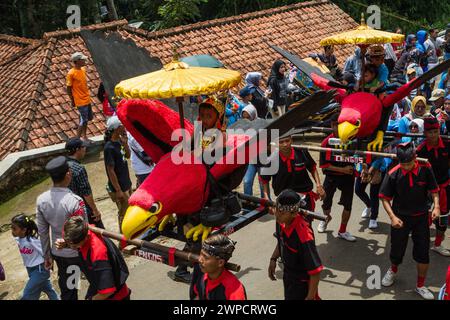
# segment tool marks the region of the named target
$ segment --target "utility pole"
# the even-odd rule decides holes
[[[114,0],[106,0],[107,5],[108,9],[108,14],[111,21],[116,20],[118,20],[118,15],[115,7]]]

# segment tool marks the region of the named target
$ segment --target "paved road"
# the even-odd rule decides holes
[[[323,299],[418,299],[419,297],[413,292],[416,278],[415,265],[412,260],[410,243],[404,262],[400,267],[398,282],[393,287],[371,290],[367,288],[366,283],[368,277],[367,268],[372,265],[379,266],[383,274],[389,266],[388,256],[389,246],[389,226],[387,216],[382,208],[380,212],[379,230],[372,232],[367,229],[367,221],[360,218],[363,207],[362,202],[355,197],[353,203],[353,212],[348,229],[358,240],[354,243],[349,243],[335,237],[340,221],[341,206],[334,206],[332,214],[334,218],[329,225],[329,232],[322,234],[316,233],[316,241],[319,253],[326,268],[321,274],[320,293]],[[266,216],[232,235],[232,239],[238,242],[232,261],[241,265],[242,269],[237,275],[246,287],[249,299],[283,299],[282,280],[273,282],[268,279],[266,271],[271,253],[275,245],[273,217]],[[130,256],[127,260],[131,273],[128,283],[133,292],[133,299],[188,299],[188,285],[175,282],[167,277],[174,272],[173,268]],[[16,246],[9,232],[0,234],[0,258],[7,271],[8,280],[0,284],[0,299],[17,299],[28,278]],[[431,267],[427,283],[435,294],[445,279],[446,270],[450,260],[431,252]],[[15,204],[8,207],[8,217],[18,211],[33,212],[35,196],[46,189],[50,184],[48,180],[13,201]],[[106,179],[103,173],[102,158],[97,158],[87,165],[96,197],[103,195]],[[114,215],[116,208],[108,198],[98,203],[107,229],[117,230],[117,221]],[[447,238],[443,244],[450,248],[450,242]],[[84,292],[87,284],[83,280],[82,287]],[[278,271],[277,275],[280,280],[283,274]],[[313,226],[317,228],[317,221]],[[339,194],[337,192],[335,203]],[[434,240],[434,228],[432,234]]]
[[[416,277],[415,265],[412,259],[412,244],[410,240],[404,262],[399,269],[399,276],[395,285],[389,288],[369,289],[366,284],[369,276],[366,269],[370,266],[377,266],[381,269],[381,278],[389,266],[390,223],[384,209],[380,208],[379,228],[375,231],[368,230],[368,220],[360,218],[365,205],[355,196],[353,200],[353,212],[348,229],[357,239],[353,244],[335,237],[339,226],[342,207],[335,205],[332,212],[333,219],[330,223],[328,232],[320,234],[315,231],[317,248],[325,268],[321,275],[320,294],[323,299],[340,299],[344,300],[361,299],[393,299],[400,300],[421,298],[414,292]],[[277,271],[278,281],[271,281],[267,276],[267,269],[270,256],[276,244],[275,239],[272,235],[275,227],[275,222],[273,216],[266,216],[230,236],[238,243],[232,261],[241,265],[242,270],[236,275],[245,285],[249,299],[283,299],[282,275],[281,271]],[[132,269],[129,283],[134,292],[133,299],[188,299],[188,286],[168,279],[168,274],[172,274],[174,269],[167,266],[149,262],[140,264]],[[431,266],[426,283],[436,295],[445,280],[446,271],[450,262],[449,258],[438,256],[435,252],[430,252],[431,260]],[[450,248],[450,242],[447,238],[443,244]],[[337,191],[334,201],[336,204],[340,195]],[[315,230],[318,222],[313,223]],[[431,235],[434,240],[434,228]]]

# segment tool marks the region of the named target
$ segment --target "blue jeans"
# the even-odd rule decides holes
[[[355,182],[355,194],[362,200],[366,207],[371,209],[371,213],[370,220],[377,220],[379,212],[379,191],[381,187],[381,183],[375,185],[370,183],[370,196],[365,192],[368,183],[362,183],[361,177],[358,177]]]
[[[29,276],[29,280],[25,286],[21,300],[39,300],[41,292],[45,292],[50,300],[59,300],[59,296],[53,288],[49,279],[50,277],[50,272],[44,268],[44,264],[33,267],[27,267],[27,271]]]
[[[257,168],[254,164],[249,164],[243,180],[244,186],[244,194],[249,195],[253,195],[253,185],[255,177],[257,173]],[[262,184],[258,181],[260,186],[261,198],[265,197],[264,196]]]

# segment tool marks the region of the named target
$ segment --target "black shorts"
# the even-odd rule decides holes
[[[307,281],[293,281],[284,277],[283,278],[284,292],[285,300],[305,300],[308,294],[309,286],[309,282]]]
[[[391,244],[390,259],[393,265],[397,265],[401,264],[408,244],[409,235],[412,234],[413,248],[413,258],[417,263],[426,264],[430,263],[429,262],[430,230],[428,220],[428,214],[423,214],[419,216],[398,216],[403,222],[403,227],[399,229],[391,228]]]
[[[340,176],[336,175],[331,175],[327,174],[325,178],[323,186],[326,193],[326,197],[323,201],[322,208],[324,210],[331,210],[333,198],[337,188],[341,191],[341,195],[340,200],[338,204],[342,205],[346,211],[351,211],[354,191],[354,184],[355,180],[354,176],[348,175],[344,175]]]

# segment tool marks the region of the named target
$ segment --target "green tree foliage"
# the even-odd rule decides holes
[[[296,0],[114,0],[117,11],[120,19],[126,19],[131,22],[141,21],[145,23],[142,27],[151,30],[171,27],[195,22],[241,14],[304,1]],[[45,32],[66,28],[66,22],[68,15],[66,11],[68,5],[75,4],[80,5],[83,25],[101,22],[100,11],[100,6],[105,5],[105,0],[5,0],[0,2],[0,32],[28,37],[40,37]],[[429,0],[425,1],[409,0],[334,0],[332,1],[359,22],[361,12],[366,12],[367,6],[374,4],[379,6],[382,11],[381,19],[382,29],[394,29],[399,26],[407,33],[416,31],[421,28],[435,27],[443,29],[450,21],[450,2],[441,0]]]

